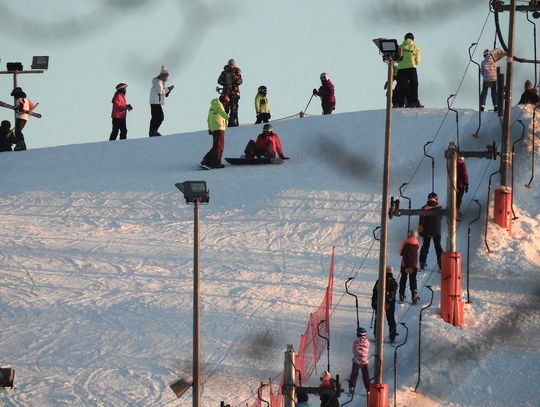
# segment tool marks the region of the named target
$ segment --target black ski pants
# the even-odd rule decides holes
[[[109,141],[113,141],[117,139],[118,133],[120,133],[120,140],[122,140],[126,139],[127,135],[127,133],[126,118],[112,118],[112,131],[110,135]]]
[[[391,340],[395,339],[396,333],[395,308],[395,302],[394,302],[390,304],[390,305],[386,310],[386,312],[385,312],[388,325],[389,329],[389,335]],[[376,318],[375,317],[374,328],[374,332],[378,331],[377,330],[377,323],[378,319]],[[375,311],[376,313],[376,308]]]
[[[332,113],[335,109],[335,107],[334,105],[330,105],[322,104],[323,115],[328,115]]]
[[[425,265],[428,253],[429,253],[430,245],[432,238],[434,243],[437,259],[437,263],[440,270],[441,266],[441,256],[443,251],[441,245],[441,236],[439,235],[433,237],[422,235],[423,243],[420,252],[420,264]]]
[[[464,194],[464,188],[459,188],[457,189],[456,198],[456,207],[459,212],[462,203],[462,199]]]
[[[406,290],[407,280],[408,278],[409,280],[410,289],[411,293],[417,292],[417,269],[415,268],[413,272],[409,274],[405,272],[405,267],[401,267],[401,275],[399,283],[399,293],[400,295],[404,295]]]
[[[151,117],[149,129],[149,136],[152,137],[158,135],[159,128],[164,120],[164,115],[162,107],[160,104],[151,104]]]
[[[238,115],[239,101],[240,97],[235,95],[228,95],[229,97],[229,102],[228,104],[224,106],[226,111],[229,115],[229,118],[228,127],[235,127],[239,126]]]
[[[256,120],[255,124],[266,123],[268,123],[271,117],[270,113],[258,113],[256,116]]]
[[[20,118],[15,119],[15,127],[14,131],[15,137],[15,143],[16,145],[14,149],[16,151],[21,151],[26,150],[26,146],[23,132],[22,131],[25,126],[27,122],[28,121]]]
[[[269,157],[270,155],[268,150],[266,149],[267,150],[260,149],[256,142],[254,140],[250,140],[247,145],[244,151],[246,158],[263,157]]]
[[[367,392],[369,390],[370,380],[368,364],[363,365],[353,362],[352,367],[352,371],[349,380],[349,387],[356,388],[357,378],[360,369],[362,372],[364,386]]]
[[[418,104],[419,103],[418,96],[418,81],[417,72],[416,68],[406,68],[398,70],[397,77],[397,91],[398,95],[396,98],[397,105],[401,106],[405,106],[405,100],[407,100],[407,106]]]

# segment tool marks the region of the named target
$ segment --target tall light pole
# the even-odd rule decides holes
[[[200,297],[199,274],[199,205],[209,203],[209,191],[207,190],[205,181],[184,181],[186,182],[174,184],[184,195],[187,204],[194,204],[194,266],[193,289],[193,363],[192,368],[193,380],[192,384],[193,388],[193,407],[200,407],[201,392],[200,363]],[[179,398],[184,392],[175,392]],[[182,378],[181,383],[186,383]]]
[[[379,261],[379,273],[377,291],[377,314],[376,337],[375,372],[375,383],[370,385],[370,395],[368,401],[368,406],[373,407],[377,407],[388,406],[388,385],[383,383],[385,314],[386,280],[387,225],[388,223],[389,205],[390,167],[391,150],[392,106],[394,62],[399,60],[399,53],[400,49],[395,39],[386,39],[381,38],[373,40],[383,57],[383,61],[388,64],[386,115],[384,161],[381,218],[380,252]]]

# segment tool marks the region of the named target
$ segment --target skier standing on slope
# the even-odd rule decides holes
[[[1,121],[0,130],[0,152],[12,151],[12,147],[11,147],[14,142],[14,135],[11,129],[11,124],[8,120]]]
[[[37,103],[35,104],[28,99],[26,94],[20,87],[16,87],[10,94],[16,99],[15,104],[16,119],[15,124],[15,131],[14,129],[16,146],[15,145],[14,151],[21,151],[26,150],[26,146],[24,138],[22,131],[30,117],[30,112],[39,104]]]
[[[271,117],[270,111],[270,107],[269,102],[267,96],[267,86],[260,86],[257,93],[255,97],[255,102],[256,120],[255,124],[264,123],[268,123]]]
[[[157,77],[153,78],[151,87],[149,100],[151,109],[151,119],[149,129],[149,137],[162,136],[158,131],[164,119],[164,114],[162,106],[165,104],[165,97],[169,96],[170,92],[174,89],[174,85],[166,87],[165,84],[169,77],[169,73],[165,65],[162,65],[160,73]]]
[[[401,261],[401,268],[400,266],[401,275],[399,285],[399,298],[400,302],[404,301],[407,279],[408,277],[411,293],[412,303],[416,305],[418,297],[417,290],[418,251],[419,249],[419,243],[417,237],[417,232],[413,230],[409,231],[407,239],[402,244],[400,249]]]
[[[330,79],[328,74],[323,72],[320,76],[321,84],[318,90],[313,88],[313,95],[317,96],[321,98],[321,103],[324,116],[332,113],[335,109],[336,102],[334,85]]]
[[[457,188],[456,197],[457,219],[460,222],[462,218],[462,214],[460,210],[462,202],[463,195],[468,192],[469,183],[467,167],[463,157],[458,156],[457,163]]]
[[[321,383],[319,387],[319,395],[321,402],[321,407],[340,407],[339,400],[338,402],[339,394],[335,379],[333,379],[329,372],[325,371],[320,379],[321,379]]]
[[[524,92],[521,97],[519,102],[518,103],[519,105],[528,104],[537,104],[539,101],[539,97],[534,86],[530,80],[527,80],[524,85]]]
[[[396,336],[398,335],[396,331],[395,310],[395,298],[398,286],[397,282],[393,276],[393,267],[389,266],[386,269],[386,282],[385,311],[387,321],[389,329],[390,342],[394,342]],[[371,304],[372,308],[377,312],[378,286],[378,279],[374,286],[372,295]],[[376,333],[378,320],[376,316],[374,329]]]
[[[218,98],[212,99],[210,106],[207,120],[209,132],[213,138],[213,143],[212,147],[206,154],[201,162],[201,166],[212,168],[223,168],[221,161],[224,148],[224,142],[225,130],[227,127],[227,120],[229,120],[229,116],[226,112],[226,107],[229,102],[228,95],[223,94]]]
[[[127,84],[121,83],[116,86],[116,91],[113,97],[112,102],[113,103],[111,116],[112,118],[112,131],[110,135],[109,141],[113,141],[117,139],[118,133],[120,133],[120,140],[126,139],[127,135],[127,127],[126,123],[127,111],[132,111],[132,106],[126,102],[125,96],[127,89]]]
[[[493,58],[491,54],[489,49],[485,49],[483,53],[484,59],[481,64],[481,74],[483,78],[483,83],[481,92],[480,97],[480,110],[484,112],[488,89],[491,89],[491,96],[494,109],[495,113],[497,110],[497,90],[496,86],[497,76],[497,63]]]
[[[258,136],[256,141],[250,140],[247,145],[244,152],[246,158],[264,157],[265,158],[275,158],[276,154],[282,159],[285,159],[279,135],[273,132],[272,124],[267,123],[263,127],[263,132]]]
[[[353,341],[352,352],[353,350],[352,370],[349,379],[349,393],[354,395],[359,370],[363,371],[362,372],[363,381],[366,392],[369,392],[369,388],[370,380],[368,364],[369,362],[369,342],[365,328],[358,327],[356,333],[357,338]]]
[[[441,269],[441,256],[443,251],[441,245],[441,216],[429,216],[421,215],[419,219],[418,233],[422,238],[423,242],[420,253],[420,268],[423,270],[426,266],[426,261],[432,239],[435,247],[435,248],[439,270]],[[422,210],[440,210],[441,208],[438,202],[438,196],[435,192],[431,192],[428,196],[427,204],[422,207]]]
[[[224,66],[223,70],[219,76],[217,82],[219,85],[223,86],[222,93],[228,97],[229,103],[226,107],[226,113],[228,113],[230,117],[228,127],[235,127],[239,125],[238,117],[238,113],[240,94],[240,86],[243,82],[240,68],[237,67],[234,59],[230,59],[227,65]]]
[[[418,94],[418,79],[416,66],[420,64],[421,58],[420,48],[414,43],[414,35],[411,33],[407,33],[404,38],[403,42],[400,46],[403,56],[402,60],[398,62],[397,81],[397,90],[398,96],[396,99],[396,103],[397,107],[402,107],[420,108],[424,107],[420,104]],[[407,100],[407,104],[405,106],[405,100]]]

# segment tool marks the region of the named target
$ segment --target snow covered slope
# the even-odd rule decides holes
[[[370,297],[378,266],[378,244],[373,241],[372,230],[379,225],[384,121],[384,111],[368,111],[274,123],[290,160],[279,166],[232,167],[206,172],[196,166],[211,143],[206,131],[158,138],[78,145],[0,154],[0,225],[0,364],[16,367],[16,389],[0,393],[0,404],[7,406],[151,406],[191,405],[189,393],[178,401],[167,385],[179,377],[191,376],[192,213],[173,183],[204,178],[210,187],[211,201],[201,210],[202,329],[203,406],[217,406],[221,400],[242,407],[261,381],[280,374],[285,343],[298,344],[308,318],[324,294],[331,246],[336,246],[335,309],[332,318],[332,371],[348,378],[355,327],[354,301],[343,295],[345,279],[357,275],[350,289],[359,295],[361,325],[368,327],[371,315]],[[467,305],[467,329],[459,330],[440,322],[435,305],[424,313],[423,377],[417,394],[410,391],[416,382],[416,322],[420,307],[399,306],[397,315],[411,330],[408,344],[400,349],[398,368],[399,405],[538,405],[533,383],[540,374],[539,315],[540,260],[539,237],[540,217],[537,181],[530,190],[522,186],[529,180],[530,146],[517,144],[516,171],[516,222],[512,239],[491,223],[487,239],[493,253],[486,255],[480,221],[472,227],[471,304]],[[404,193],[413,198],[413,207],[420,207],[431,188],[431,162],[423,158],[422,145],[435,138],[430,151],[436,158],[435,188],[445,200],[446,178],[443,151],[456,136],[455,119],[437,108],[395,111],[392,159],[392,190],[395,196],[401,183],[410,182]],[[464,219],[460,226],[458,240],[465,259],[467,224],[478,212],[471,199],[486,200],[487,176],[498,168],[498,162],[469,159],[470,191],[464,198]],[[480,140],[470,137],[477,125],[475,111],[460,111],[461,149],[483,150],[486,144],[500,139],[500,125],[494,113],[484,113]],[[225,156],[240,156],[247,141],[258,134],[260,127],[248,126],[227,131]],[[407,231],[406,217],[390,221],[389,263],[398,267],[398,248]],[[393,348],[387,348],[385,378],[391,385]],[[420,278],[438,288],[439,274],[430,270]],[[514,115],[530,127],[530,111],[515,110]],[[421,293],[422,305],[429,301],[426,288]],[[433,252],[427,262],[435,265]]]

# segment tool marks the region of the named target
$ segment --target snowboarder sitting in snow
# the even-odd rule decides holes
[[[482,89],[480,96],[480,110],[484,112],[488,89],[491,89],[491,96],[494,109],[495,113],[497,110],[497,91],[496,87],[497,75],[497,64],[491,54],[489,49],[485,49],[483,54],[484,58],[481,64],[481,74],[483,78],[483,82]]]
[[[273,132],[272,124],[265,124],[263,127],[263,132],[257,137],[256,141],[250,140],[247,145],[244,152],[246,158],[275,158],[276,154],[283,160],[285,157],[282,150],[282,147],[279,135]]]
[[[338,400],[339,396],[339,393],[336,382],[332,377],[329,372],[325,371],[320,379],[321,383],[319,387],[319,394],[321,402],[321,407],[341,407]]]
[[[457,163],[457,195],[456,193],[457,220],[461,222],[462,216],[460,209],[462,202],[463,195],[468,192],[469,183],[468,174],[467,168],[463,157],[458,156]]]
[[[534,87],[534,86],[530,80],[526,80],[524,87],[524,92],[522,95],[518,104],[520,105],[525,104],[537,104],[539,101],[539,97]]]
[[[25,126],[30,117],[30,113],[37,107],[38,103],[34,104],[27,97],[27,96],[20,87],[16,87],[11,93],[12,97],[16,98],[15,107],[16,116],[15,127],[14,134],[15,132],[16,147],[15,145],[14,151],[19,151],[26,150],[26,146],[22,130]]]
[[[397,282],[393,276],[393,267],[389,266],[386,269],[386,281],[385,312],[389,329],[390,342],[394,342],[396,336],[398,335],[396,331],[395,312],[395,297],[398,285]],[[378,279],[374,286],[372,295],[371,304],[372,308],[377,312],[378,298]],[[377,319],[376,317],[374,330],[376,333],[377,327]]]
[[[8,120],[1,121],[0,130],[0,152],[12,151],[12,146],[15,142],[15,137],[13,132],[11,129],[11,124]]]
[[[309,400],[308,394],[304,393],[298,393],[297,397],[297,401],[296,406],[299,407],[311,407],[311,404],[308,402]]]
[[[422,238],[423,242],[420,253],[420,268],[423,270],[426,266],[426,261],[430,246],[431,240],[433,240],[437,257],[437,263],[440,271],[441,265],[441,256],[443,251],[441,245],[441,216],[429,216],[421,215],[419,219],[418,233]],[[438,196],[435,192],[431,192],[428,196],[427,204],[422,207],[422,210],[439,210],[441,207],[438,202]]]
[[[223,86],[222,93],[228,97],[230,102],[226,107],[226,111],[230,116],[228,127],[235,127],[239,125],[238,118],[238,107],[240,96],[240,86],[243,82],[240,68],[236,66],[236,63],[234,59],[230,59],[227,65],[225,65],[217,81],[219,85]]]
[[[127,128],[126,123],[127,111],[132,111],[132,106],[126,103],[125,95],[127,90],[127,84],[121,83],[116,86],[116,91],[113,97],[112,102],[113,106],[111,115],[112,119],[112,131],[110,135],[109,141],[114,141],[117,137],[120,131],[120,140],[126,139],[127,135]]]
[[[357,383],[358,371],[362,371],[363,382],[367,393],[369,390],[370,379],[368,366],[369,358],[369,342],[365,328],[358,327],[356,333],[357,338],[353,341],[352,352],[353,350],[352,371],[349,380],[349,393],[353,395]]]
[[[417,232],[413,230],[409,231],[407,239],[402,243],[400,251],[401,259],[401,269],[400,267],[401,275],[399,285],[399,298],[400,302],[404,301],[407,281],[409,277],[409,281],[413,305],[416,304],[418,299],[417,290],[418,251],[419,249],[419,243],[417,237]]]
[[[335,109],[336,100],[334,94],[335,90],[334,86],[329,77],[328,73],[321,73],[320,77],[321,85],[318,90],[313,88],[313,95],[317,96],[321,98],[321,102],[323,113],[323,115],[331,114]]]
[[[264,123],[268,123],[271,117],[270,111],[270,107],[269,102],[267,96],[267,86],[261,86],[258,88],[258,92],[255,97],[256,120],[255,124]]]

